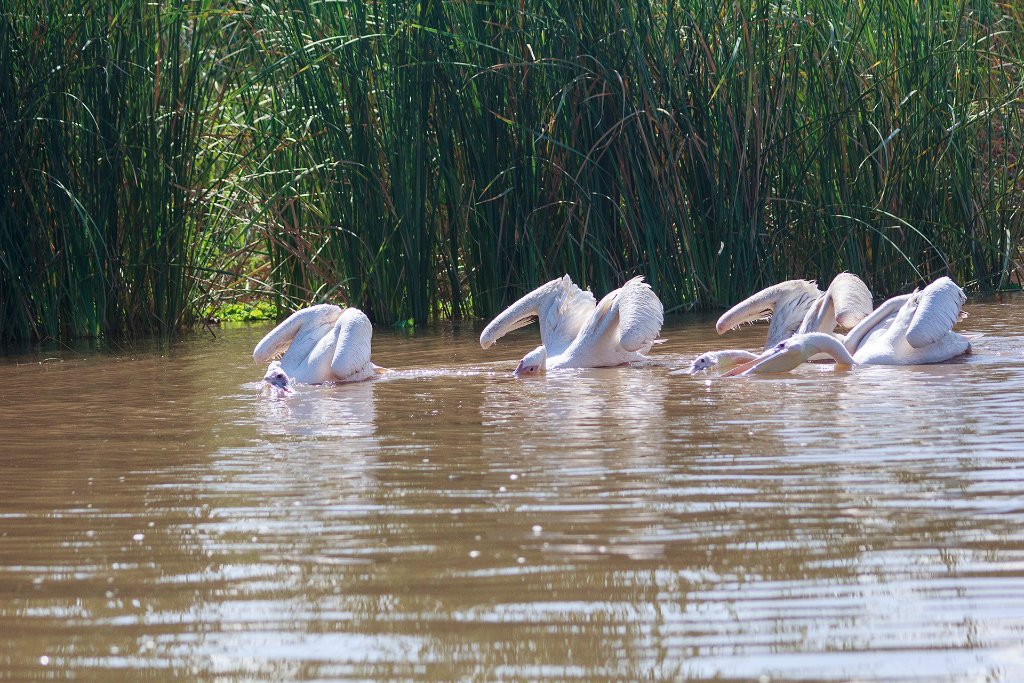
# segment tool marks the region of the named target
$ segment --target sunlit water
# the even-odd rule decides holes
[[[378,382],[303,388],[285,400],[258,394],[263,368],[251,364],[251,348],[267,327],[227,330],[157,347],[111,351],[45,350],[4,357],[0,425],[0,679],[180,680],[697,678],[798,680],[1024,681],[1024,300],[971,304],[963,330],[982,334],[966,362],[933,367],[832,369],[808,364],[789,376],[764,378],[670,377],[665,366],[564,372],[517,382],[510,375],[517,359],[537,342],[531,328],[483,352],[472,327],[406,333],[377,329],[373,360],[399,371]],[[672,321],[656,358],[672,368],[709,349],[758,346],[766,328],[753,326],[719,339],[709,318]]]

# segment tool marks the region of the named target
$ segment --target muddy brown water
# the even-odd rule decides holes
[[[0,679],[159,680],[631,679],[1024,681],[1024,299],[970,304],[964,331],[982,334],[967,360],[940,367],[834,369],[807,364],[787,377],[669,377],[665,366],[572,371],[518,381],[510,376],[517,359],[536,343],[536,329],[525,329],[485,352],[476,343],[479,326],[433,328],[411,334],[377,329],[373,360],[400,371],[374,383],[302,388],[287,400],[260,396],[250,349],[268,327],[236,328],[173,343],[116,350],[32,349],[0,360]],[[764,326],[717,337],[710,318],[671,321],[657,361],[676,368],[707,349],[758,346]]]

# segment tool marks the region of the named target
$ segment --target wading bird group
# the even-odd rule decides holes
[[[873,310],[870,289],[857,276],[842,272],[823,293],[812,280],[789,280],[764,289],[727,310],[716,323],[718,335],[757,320],[769,320],[766,344],[760,353],[736,349],[714,351],[698,356],[689,367],[669,374],[693,374],[714,369],[726,377],[787,372],[810,360],[830,360],[840,365],[914,365],[946,362],[971,350],[968,339],[952,329],[967,314],[962,311],[966,298],[961,288],[944,276],[921,290],[889,299]],[[567,275],[544,284],[515,302],[488,324],[479,339],[485,350],[507,333],[538,321],[541,344],[521,359],[513,374],[518,378],[557,369],[611,367],[649,359],[645,355],[656,344],[664,319],[663,304],[640,275],[597,301],[591,292],[580,289]],[[372,325],[359,309],[322,304],[296,311],[259,341],[252,355],[257,363],[270,363],[263,381],[279,393],[291,393],[290,383],[358,382],[388,372],[370,362]]]

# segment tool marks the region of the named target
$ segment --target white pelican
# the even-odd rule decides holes
[[[841,273],[834,278],[825,294],[820,292],[813,281],[801,280],[786,281],[760,291],[730,309],[720,317],[716,325],[716,331],[721,334],[744,323],[766,318],[771,319],[765,351],[797,333],[819,332],[832,334],[837,324],[848,329],[853,327],[871,312],[872,300],[870,291],[860,278],[849,273]],[[758,355],[742,350],[726,350],[702,354],[693,361],[689,369],[676,371],[669,374],[694,374],[713,367],[719,370],[726,370],[738,364],[755,359]]]
[[[840,364],[848,365],[863,364],[906,365],[941,363],[968,352],[971,345],[966,337],[952,331],[952,327],[965,316],[962,309],[966,299],[962,289],[947,277],[942,277],[922,290],[888,300],[861,322],[842,340],[826,334],[816,333],[797,334],[761,354],[758,358],[729,370],[723,376],[790,371],[816,353],[829,354]]]
[[[372,327],[366,315],[356,308],[343,308],[328,304],[321,304],[296,311],[265,336],[255,347],[252,358],[259,363],[268,362],[283,352],[280,362],[271,363],[264,380],[279,389],[291,380],[311,384],[326,382],[354,382],[368,379],[385,371],[370,362]],[[283,380],[279,377],[279,373],[285,375]]]
[[[539,322],[542,344],[524,357],[514,371],[516,376],[541,373],[547,370],[562,368],[608,367],[645,359],[644,354],[655,344],[663,322],[663,305],[642,276],[635,277],[597,303],[589,291],[583,292],[567,275],[543,285],[514,303],[488,324],[481,334],[480,343],[485,350],[506,333],[529,324],[536,318]]]

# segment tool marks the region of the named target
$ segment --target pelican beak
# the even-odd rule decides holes
[[[524,361],[520,361],[517,366],[513,373],[514,377],[518,378],[522,376],[531,374],[524,365]]]
[[[543,374],[543,365],[539,366],[535,365],[529,365],[525,364],[525,359],[519,362],[513,374],[517,378],[527,376],[531,376]]]
[[[281,395],[288,396],[295,392],[289,385],[289,378],[282,373],[278,374],[272,372],[268,372],[263,381],[265,386],[269,387],[273,395]]]
[[[744,376],[752,374],[789,372],[800,363],[799,359],[796,364],[792,363],[793,349],[787,348],[782,350],[772,349],[763,353],[755,359],[737,365],[721,375],[723,377]]]
[[[731,377],[743,374],[748,370],[756,366],[760,358],[759,358],[737,365],[725,372],[721,374],[721,377]]]
[[[280,395],[285,396],[291,396],[295,391],[286,383],[280,383],[269,381],[265,381],[265,385],[270,388],[272,395],[276,396]]]

